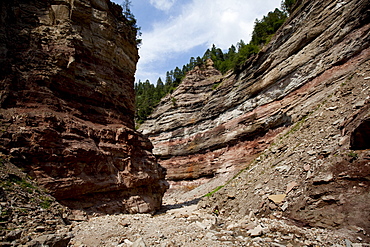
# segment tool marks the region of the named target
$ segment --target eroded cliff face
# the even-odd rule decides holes
[[[11,155],[11,161],[18,166],[23,168],[62,203],[74,209],[80,209],[87,212],[109,213],[120,212],[151,212],[158,209],[167,186],[164,180],[165,170],[159,166],[151,152],[153,146],[148,140],[134,130],[134,92],[133,85],[138,55],[136,40],[136,31],[123,16],[121,7],[107,0],[21,1],[1,1],[0,69],[1,139],[0,147],[2,154]]]
[[[338,228],[355,224],[357,228],[352,233],[364,238],[369,230],[369,207],[366,203],[370,186],[369,177],[369,142],[363,139],[368,138],[370,73],[369,69],[370,57],[369,15],[370,3],[364,0],[334,1],[298,1],[297,8],[271,41],[259,54],[251,58],[235,73],[222,76],[192,78],[195,73],[207,73],[213,69],[191,72],[175,92],[162,101],[150,118],[139,128],[154,143],[154,152],[160,159],[160,163],[168,169],[168,178],[175,184],[199,183],[200,178],[218,176],[242,168],[249,168],[208,200],[202,201],[201,206],[231,217],[242,218],[247,214],[266,215],[273,217],[287,217],[302,225]],[[281,202],[272,195],[283,194]],[[366,229],[363,234],[357,229]],[[204,92],[198,96],[199,91]]]

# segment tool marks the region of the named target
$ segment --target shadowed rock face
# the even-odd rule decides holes
[[[368,141],[364,141],[368,135],[370,72],[369,0],[340,1],[303,1],[298,1],[296,9],[270,42],[255,56],[251,58],[233,74],[221,76],[210,67],[190,72],[178,89],[162,101],[155,111],[139,129],[153,142],[154,152],[160,159],[160,163],[168,169],[168,178],[175,184],[182,180],[194,182],[200,178],[216,176],[244,168],[250,168],[199,205],[205,208],[214,209],[228,216],[241,218],[251,213],[273,217],[283,215],[303,225],[338,228],[354,225],[369,231],[369,191],[369,158]],[[269,200],[269,196],[287,194],[282,205]],[[293,182],[297,185],[293,191],[285,189]],[[263,154],[251,162],[262,150]],[[353,149],[362,149],[355,154]]]
[[[360,123],[354,131],[352,132],[351,137],[351,149],[357,150],[361,150],[370,149],[370,118],[366,118],[368,119],[361,119]]]
[[[168,186],[164,180],[165,170],[159,166],[151,152],[153,147],[149,141],[134,130],[134,92],[133,85],[138,53],[136,42],[136,30],[129,26],[123,16],[121,7],[106,0],[44,1],[40,0],[28,1],[14,1],[1,1],[0,64],[1,146],[1,152],[12,156],[12,162],[23,168],[60,201],[74,209],[82,209],[86,211],[106,213],[121,212],[152,212],[160,207],[163,194]]]

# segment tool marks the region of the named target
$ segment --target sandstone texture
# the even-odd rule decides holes
[[[157,162],[151,151],[153,147],[150,141],[134,130],[134,92],[133,85],[138,55],[136,39],[136,29],[131,26],[123,15],[121,7],[107,0],[81,0],[69,1],[37,0],[29,2],[15,0],[0,2],[1,19],[0,46],[0,121],[1,125],[0,142],[0,152],[11,157],[10,161],[20,167],[52,194],[56,199],[72,209],[82,212],[79,217],[87,213],[109,213],[124,212],[135,213],[152,212],[160,208],[162,197],[167,187],[164,177],[166,172]]]
[[[288,220],[300,226],[320,227],[345,232],[351,241],[369,240],[370,225],[369,208],[369,146],[370,36],[370,2],[363,0],[346,1],[298,1],[295,11],[268,44],[255,56],[251,58],[235,72],[222,76],[209,66],[191,72],[176,91],[163,100],[155,111],[139,129],[153,142],[155,155],[159,157],[161,164],[168,169],[168,177],[173,186],[192,187],[208,181],[213,177],[231,178],[241,168],[246,169],[227,183],[219,182],[219,191],[201,201],[200,206],[212,212],[216,210],[225,217],[237,218],[252,213],[260,217]]]

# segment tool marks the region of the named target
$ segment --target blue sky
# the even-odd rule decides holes
[[[206,50],[214,44],[222,49],[226,51],[232,44],[235,44],[242,39],[246,42],[249,42],[253,28],[254,22],[256,18],[260,19],[269,12],[280,6],[281,0],[167,0],[131,0],[131,11],[135,16],[142,33],[141,39],[143,40],[139,50],[140,59],[137,66],[136,81],[149,79],[154,85],[160,76],[164,81],[166,72],[173,69],[177,66],[180,68],[189,62],[190,57],[202,56]],[[122,5],[123,0],[112,0],[117,3]]]

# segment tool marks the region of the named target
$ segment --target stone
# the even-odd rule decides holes
[[[345,240],[346,247],[352,247],[352,242],[350,240],[346,239]]]
[[[268,205],[271,210],[273,210],[277,209],[277,207],[275,203],[269,203]]]
[[[308,164],[306,164],[303,166],[304,170],[305,171],[309,171],[311,168],[312,167]]]
[[[236,223],[232,224],[231,224],[226,227],[226,229],[229,230],[227,231],[232,230],[236,228],[240,227],[240,225]]]
[[[211,232],[207,232],[206,234],[206,238],[207,238],[211,240],[217,240],[217,236],[213,233]]]
[[[43,235],[38,237],[34,239],[29,242],[29,246],[51,246],[66,247],[69,245],[68,244],[73,236],[72,234],[62,234],[64,235],[56,234],[46,234],[48,235]]]
[[[256,226],[254,229],[252,229],[247,231],[247,235],[248,234],[252,237],[256,237],[261,236],[264,232],[263,233],[264,229],[261,225]]]
[[[260,183],[255,186],[255,190],[257,190],[262,189],[263,185],[264,184]]]
[[[309,171],[308,170],[306,177],[306,179],[309,179],[313,177],[314,176],[313,172]]]
[[[245,227],[246,230],[250,230],[255,228],[256,226],[256,224],[254,223],[248,223]]]
[[[343,136],[345,137],[341,137],[339,141],[339,146],[343,146],[345,143],[349,142],[349,139],[351,139],[347,136]]]
[[[332,173],[328,173],[330,174],[321,174],[313,178],[313,183],[316,184],[328,183],[332,181],[333,181],[334,178]]]
[[[124,244],[131,246],[133,245],[133,242],[128,239],[124,239],[123,243],[124,241]]]
[[[338,109],[338,106],[335,106],[327,108],[327,110],[332,111],[336,111],[334,110]]]
[[[332,195],[326,195],[321,198],[323,201],[336,201],[336,198]]]
[[[197,221],[196,224],[198,226],[203,229],[209,229],[216,223],[216,219],[215,218],[213,219],[205,219],[201,222]]]
[[[271,246],[278,247],[286,247],[286,245],[281,244],[274,242],[273,243],[272,241]]]
[[[268,196],[268,199],[275,203],[275,204],[279,204],[283,202],[285,200],[286,196],[286,194],[278,194],[276,195],[272,195]]]
[[[365,100],[360,100],[362,101],[357,101],[353,106],[354,109],[358,109],[364,106],[365,104]]]
[[[202,229],[207,229],[207,226],[204,224],[198,221],[196,221],[196,225]]]
[[[299,185],[297,182],[293,181],[288,184],[287,185],[285,194],[287,194],[294,188]]]
[[[286,211],[287,207],[288,209],[289,204],[290,203],[286,202],[281,206],[282,211]]]
[[[352,247],[362,247],[365,246],[361,243],[352,243]],[[360,241],[360,240],[359,239],[359,241]]]
[[[280,172],[290,172],[288,171],[292,168],[291,167],[290,165],[281,165],[283,166],[279,166],[274,169],[278,170]]]
[[[132,245],[132,247],[147,247],[147,246],[144,241],[143,238],[140,238],[136,240]]]
[[[52,13],[54,14],[54,18],[53,21],[62,21],[66,20],[70,18],[70,8],[68,6],[64,5],[51,5]]]
[[[311,156],[317,153],[313,150],[310,150],[306,152]]]

